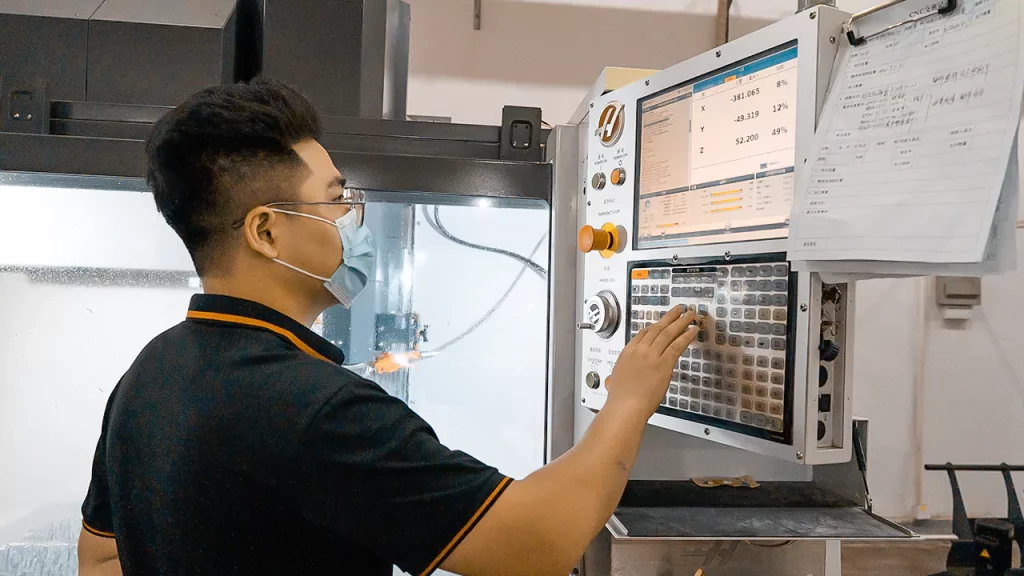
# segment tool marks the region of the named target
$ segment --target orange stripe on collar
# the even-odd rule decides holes
[[[191,310],[187,312],[187,318],[191,319],[212,321],[243,325],[268,330],[285,338],[300,350],[313,357],[328,362],[332,362],[328,358],[317,352],[293,333],[276,325],[261,320],[235,315]]]

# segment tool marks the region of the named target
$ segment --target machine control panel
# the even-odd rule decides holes
[[[649,424],[803,464],[849,461],[852,422],[849,369],[854,297],[852,286],[826,284],[818,274],[795,267],[785,253],[792,198],[812,144],[816,117],[836,49],[826,30],[837,29],[846,18],[840,11],[819,8],[759,30],[724,46],[597,98],[591,105],[581,172],[579,248],[580,269],[577,372],[582,405],[598,412],[607,400],[606,382],[622,349],[638,332],[680,304],[697,312],[698,338],[677,362],[667,393]]]
[[[696,312],[699,330],[697,339],[683,354],[674,372],[672,383],[659,412],[666,415],[724,426],[742,433],[785,442],[791,430],[792,398],[792,370],[787,374],[787,366],[792,366],[789,341],[790,284],[795,281],[784,258],[751,263],[708,262],[698,266],[643,265],[632,268],[630,278],[630,338],[665,314],[673,306],[682,305]]]

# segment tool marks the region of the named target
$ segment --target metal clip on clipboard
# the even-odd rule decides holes
[[[930,12],[915,18],[910,18],[887,27],[882,30],[863,36],[858,36],[854,28],[854,24],[859,20],[903,2],[905,0],[888,0],[888,1],[863,11],[854,14],[848,21],[843,24],[843,30],[852,46],[860,45],[870,38],[935,14],[946,14],[955,10],[958,4],[957,0],[946,0],[945,6],[940,8],[934,13]]]

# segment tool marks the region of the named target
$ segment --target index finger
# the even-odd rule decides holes
[[[670,310],[657,322],[646,328],[636,337],[632,339],[630,343],[636,342],[638,344],[654,342],[664,329],[673,322],[678,319],[685,309],[682,305],[677,305]]]
[[[694,322],[695,316],[695,311],[689,310],[684,314],[682,314],[679,318],[664,329],[652,343],[651,346],[657,354],[661,354],[667,349],[669,345],[681,335]]]

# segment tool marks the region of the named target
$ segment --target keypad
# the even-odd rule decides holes
[[[682,356],[673,377],[673,382],[662,405],[682,413],[689,412],[776,432],[784,431],[786,354],[788,343],[788,315],[789,265],[784,263],[647,268],[647,274],[633,274],[630,287],[630,337],[659,319],[673,306],[681,304],[697,313],[698,338]]]

